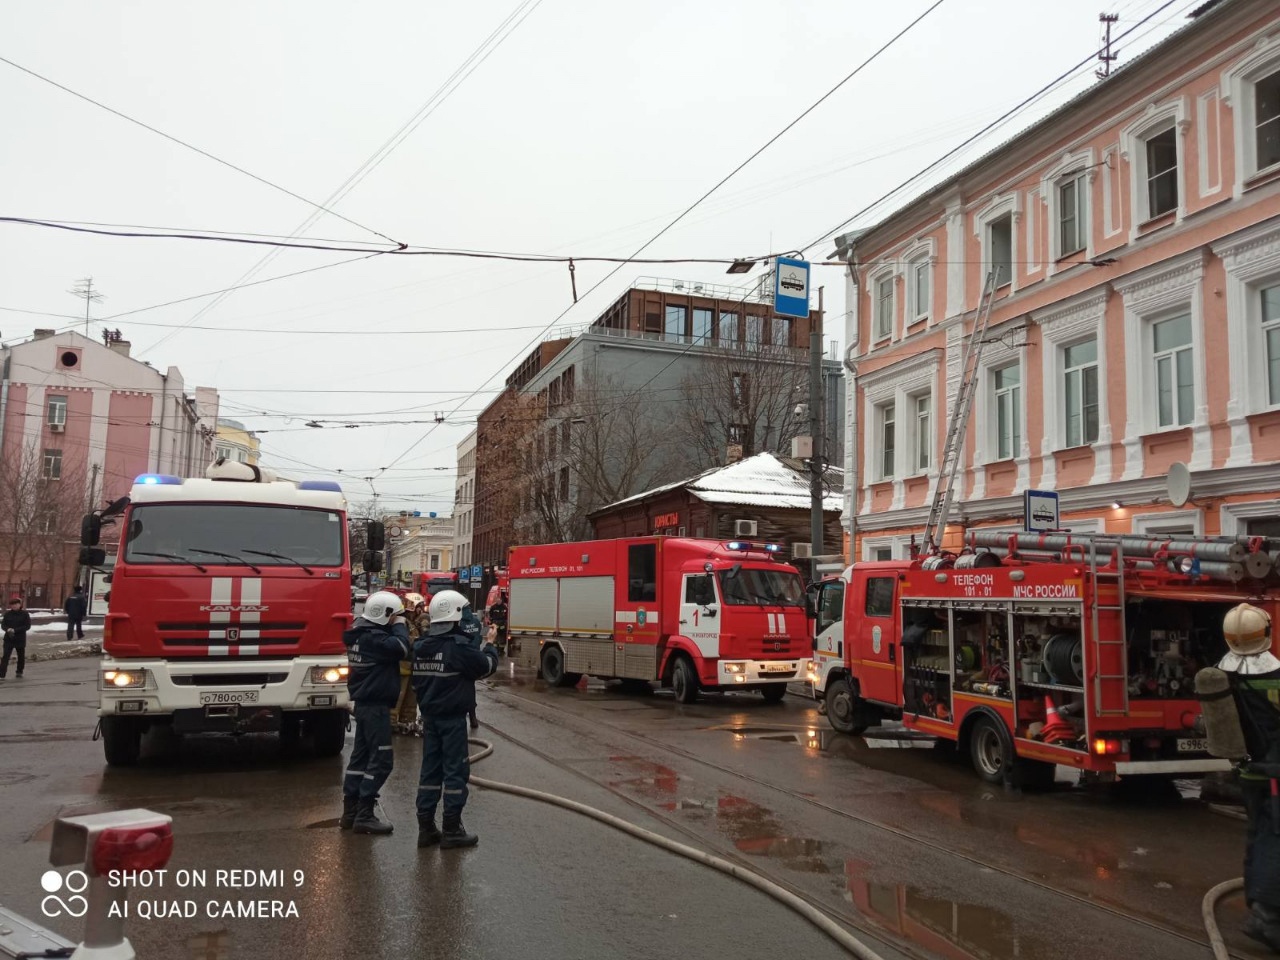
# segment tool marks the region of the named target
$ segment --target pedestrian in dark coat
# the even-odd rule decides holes
[[[72,641],[74,632],[77,639],[84,639],[83,622],[87,614],[87,600],[82,586],[76,585],[72,594],[65,600],[64,609],[67,619],[67,639]]]
[[[3,651],[0,657],[0,679],[5,679],[11,657],[16,652],[16,677],[20,679],[24,677],[26,641],[31,625],[30,613],[24,609],[21,597],[14,597],[10,600],[9,608],[0,619],[0,628],[3,632]]]

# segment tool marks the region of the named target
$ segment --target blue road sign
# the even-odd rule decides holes
[[[482,565],[476,564],[471,567],[471,579],[477,581],[481,580],[483,577],[483,570]]]
[[[459,583],[469,583],[470,579],[470,572],[469,568],[462,568],[459,573]]]
[[[1027,489],[1024,493],[1024,528],[1028,531],[1051,531],[1060,529],[1059,512],[1059,498],[1057,492]]]
[[[809,287],[810,265],[807,261],[778,257],[775,264],[774,314],[805,319],[809,316]]]

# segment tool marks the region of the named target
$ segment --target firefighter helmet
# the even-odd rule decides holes
[[[431,598],[429,609],[429,617],[432,624],[441,623],[456,622],[461,620],[463,609],[469,604],[469,600],[459,592],[445,589]]]
[[[407,607],[411,610],[415,609],[426,604],[426,599],[420,594],[415,592],[411,592],[405,594],[403,599]]]
[[[368,597],[362,614],[363,618],[379,625],[385,625],[395,616],[403,612],[405,608],[401,598],[392,591],[377,591]]]
[[[1271,645],[1271,619],[1267,612],[1253,605],[1242,603],[1231,609],[1224,618],[1223,627],[1224,637],[1232,652],[1240,656],[1250,656],[1270,651]]]

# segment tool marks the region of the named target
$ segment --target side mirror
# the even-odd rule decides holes
[[[385,550],[385,529],[383,523],[372,520],[367,522],[366,531],[367,546],[368,550],[376,553]],[[379,565],[376,569],[380,570],[382,565]]]
[[[96,546],[100,541],[102,522],[101,517],[97,514],[91,513],[85,515],[82,519],[80,539],[81,545],[87,547]]]
[[[362,560],[363,569],[367,573],[379,573],[382,569],[382,556],[381,551],[369,550],[365,550]]]
[[[84,546],[80,550],[78,560],[82,566],[99,567],[105,563],[106,553],[102,547]]]

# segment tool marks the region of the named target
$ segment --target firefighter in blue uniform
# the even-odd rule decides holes
[[[349,662],[348,688],[356,719],[355,741],[343,783],[343,812],[338,825],[343,829],[354,829],[355,833],[381,835],[390,834],[394,826],[376,817],[375,806],[380,790],[393,769],[391,712],[400,694],[399,662],[410,655],[410,643],[403,602],[397,595],[388,591],[379,591],[368,597],[362,615],[343,635]]]
[[[498,652],[492,644],[483,644],[465,612],[469,601],[457,591],[443,591],[432,598],[429,609],[430,627],[413,649],[413,681],[423,721],[423,752],[417,803],[419,830],[418,847],[428,847],[438,843],[443,848],[468,847],[477,844],[478,836],[467,833],[460,817],[468,796],[469,767],[467,737],[467,715],[475,709],[475,681],[492,674],[498,667]],[[443,833],[436,825],[434,813],[443,799]]]

